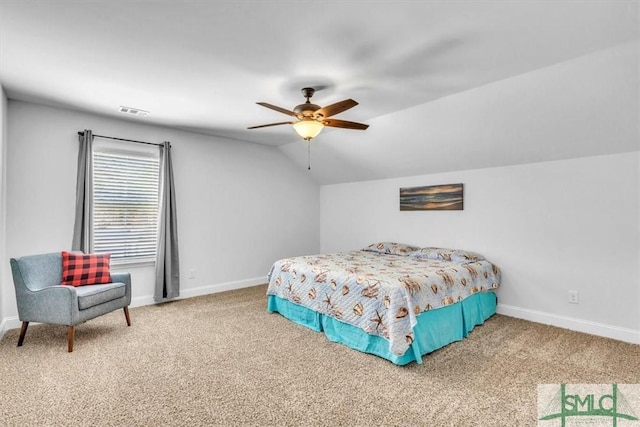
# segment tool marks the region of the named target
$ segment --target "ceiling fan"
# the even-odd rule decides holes
[[[296,121],[281,122],[249,127],[247,129],[253,129],[288,124],[293,125],[295,131],[305,140],[309,141],[320,133],[324,126],[349,129],[362,130],[368,129],[369,125],[355,122],[330,118],[333,116],[356,106],[358,103],[350,98],[330,105],[325,107],[321,107],[309,101],[315,92],[315,88],[307,87],[302,89],[302,94],[306,98],[306,102],[295,106],[292,111],[264,102],[257,102],[257,104],[293,117],[297,119]]]

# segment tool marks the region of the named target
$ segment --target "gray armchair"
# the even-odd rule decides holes
[[[27,256],[10,260],[16,294],[18,312],[22,325],[17,346],[22,346],[29,322],[35,322],[64,325],[68,326],[68,351],[72,353],[74,342],[74,327],[86,321],[118,309],[123,308],[127,324],[131,325],[128,307],[131,301],[131,281],[129,273],[110,274],[112,283],[74,287],[60,285],[62,278],[62,254],[57,253]]]

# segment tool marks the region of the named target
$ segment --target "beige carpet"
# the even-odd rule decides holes
[[[255,287],[131,310],[132,326],[127,328],[122,310],[77,326],[75,352],[66,353],[66,327],[46,325],[31,325],[22,348],[16,348],[18,330],[8,331],[0,344],[0,426],[34,426],[57,425],[113,426],[312,425],[335,426],[341,425],[472,426],[535,426],[537,416],[537,383],[640,383],[640,347],[497,315],[473,331],[468,339],[448,346],[424,358],[424,364],[399,367],[377,357],[356,352],[344,346],[328,342],[323,335],[291,323],[279,315],[266,313],[265,286]]]

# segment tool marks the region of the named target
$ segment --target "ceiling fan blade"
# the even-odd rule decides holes
[[[342,128],[360,130],[366,130],[370,125],[355,122],[335,119],[328,119],[323,121],[324,125],[330,127]]]
[[[341,101],[322,108],[315,113],[318,114],[322,114],[326,118],[337,114],[347,110],[356,106],[359,103],[351,99],[348,99]]]
[[[294,112],[274,105],[268,103],[262,102],[257,102],[257,104],[262,106],[282,113],[288,115],[295,117],[298,115]]]
[[[246,129],[253,129],[267,127],[280,125],[287,124],[292,124],[295,122],[277,122],[279,123],[274,123],[261,125],[249,127]]]

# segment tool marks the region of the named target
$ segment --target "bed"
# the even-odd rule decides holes
[[[325,334],[330,341],[341,343],[361,352],[374,354],[401,366],[413,362],[422,363],[422,356],[455,341],[464,339],[475,326],[481,324],[495,313],[497,301],[495,291],[500,285],[500,269],[480,255],[469,251],[429,247],[425,248],[390,242],[380,242],[356,251],[287,258],[276,261],[270,270],[267,294],[267,310],[272,313],[276,312],[296,323]]]

